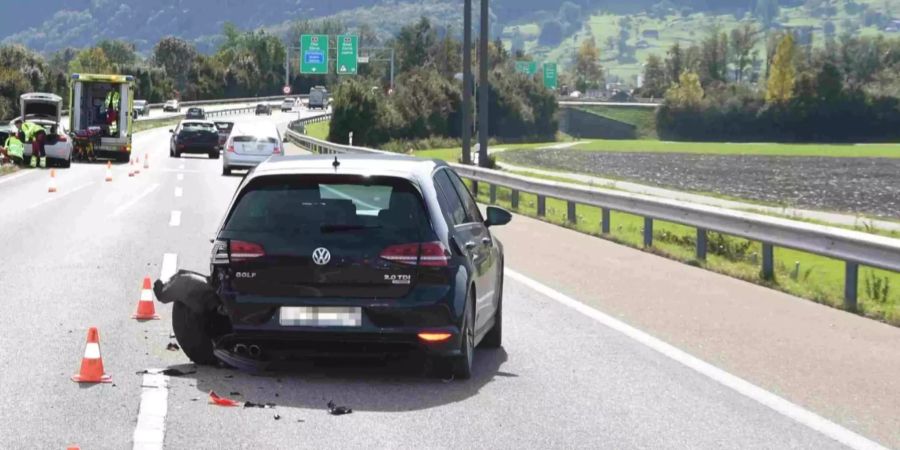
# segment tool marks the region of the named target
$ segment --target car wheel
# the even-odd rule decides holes
[[[461,330],[462,335],[460,342],[461,347],[459,355],[449,357],[442,361],[439,371],[443,376],[464,380],[471,378],[474,356],[474,343],[475,339],[474,328],[474,298],[471,293],[467,302],[466,313]]]
[[[209,153],[210,160],[211,159],[219,159],[219,157],[220,155],[218,150],[214,150]]]
[[[181,302],[176,301],[173,305],[172,314],[172,324],[175,336],[181,348],[192,362],[202,365],[215,365],[218,361],[213,352],[214,348],[212,338],[207,331],[208,319],[201,314],[195,312]]]
[[[227,176],[231,175],[232,171],[231,167],[223,166],[222,174]]]
[[[502,269],[502,265],[500,272],[501,273],[499,285],[498,304],[495,314],[494,324],[491,330],[487,333],[479,344],[479,348],[489,348],[493,349],[502,347],[502,319],[503,297],[502,290],[503,286]]]
[[[60,162],[60,167],[63,168],[70,168],[71,166],[72,158],[70,154],[69,158],[64,160]]]
[[[181,158],[181,152],[177,150],[175,150],[174,155],[175,158]]]

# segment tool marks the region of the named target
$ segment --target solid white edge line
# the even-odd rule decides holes
[[[56,193],[49,193],[47,194],[53,196],[29,206],[26,210],[30,210],[41,206],[52,201],[56,200],[78,191],[95,183],[93,182],[89,182],[82,185],[78,186],[74,188],[68,189],[64,192],[59,192],[59,188]]]
[[[160,373],[157,368],[144,375],[142,383],[141,398],[136,426],[133,435],[133,449],[148,450],[163,450],[165,431],[165,420],[167,413],[168,377]]]
[[[888,450],[887,448],[766,390],[699,359],[663,341],[633,327],[588,305],[582,303],[545,285],[511,269],[505,268],[505,275],[550,298],[583,314],[610,328],[615,330],[681,364],[775,411],[854,449],[879,450]]]
[[[175,210],[171,211],[169,226],[176,227],[180,225],[181,221],[181,212],[179,211],[173,211]]]
[[[0,184],[14,180],[28,175],[29,174],[37,173],[37,170],[23,170],[22,172],[4,176],[0,177]]]
[[[184,175],[183,173],[179,173],[177,176],[177,180],[182,181],[184,179]]]
[[[176,273],[177,269],[177,254],[169,253],[163,255],[163,259],[160,270],[160,279],[162,282],[166,282]]]
[[[174,196],[177,197],[182,197],[183,195],[183,188],[179,187],[175,187],[174,192]]]
[[[157,183],[150,187],[140,194],[133,198],[127,202],[121,205],[113,212],[112,216],[117,216],[135,204],[139,201],[144,197],[148,195],[161,186]]]

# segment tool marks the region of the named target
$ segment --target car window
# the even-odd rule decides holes
[[[447,173],[462,201],[467,215],[467,222],[476,222],[481,223],[483,220],[481,213],[476,203],[468,189],[456,173],[449,170],[445,170]]]
[[[435,174],[433,178],[436,185],[445,210],[449,216],[453,225],[459,225],[467,222],[467,215],[464,207],[458,195],[453,187],[452,183],[445,170],[440,170]]]
[[[206,131],[217,132],[216,127],[210,123],[194,122],[192,123],[185,123],[182,128],[189,131]]]

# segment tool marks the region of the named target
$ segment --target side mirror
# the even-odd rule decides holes
[[[173,129],[169,129],[169,133],[174,133],[174,130]]]
[[[505,209],[493,206],[487,206],[487,218],[484,223],[486,227],[497,226],[501,226],[507,224],[511,221],[512,217],[511,213],[506,210]]]

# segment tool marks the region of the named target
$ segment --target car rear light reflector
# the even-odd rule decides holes
[[[435,242],[413,243],[402,244],[390,246],[381,251],[379,256],[383,259],[400,264],[409,265],[416,265],[430,267],[444,267],[448,265],[449,261],[449,252],[440,241]]]
[[[254,243],[237,240],[230,240],[229,247],[230,259],[232,262],[248,260],[265,256],[265,251],[261,245]]]
[[[440,342],[448,340],[452,337],[452,333],[428,332],[424,332],[422,333],[418,333],[418,338],[426,342]]]

